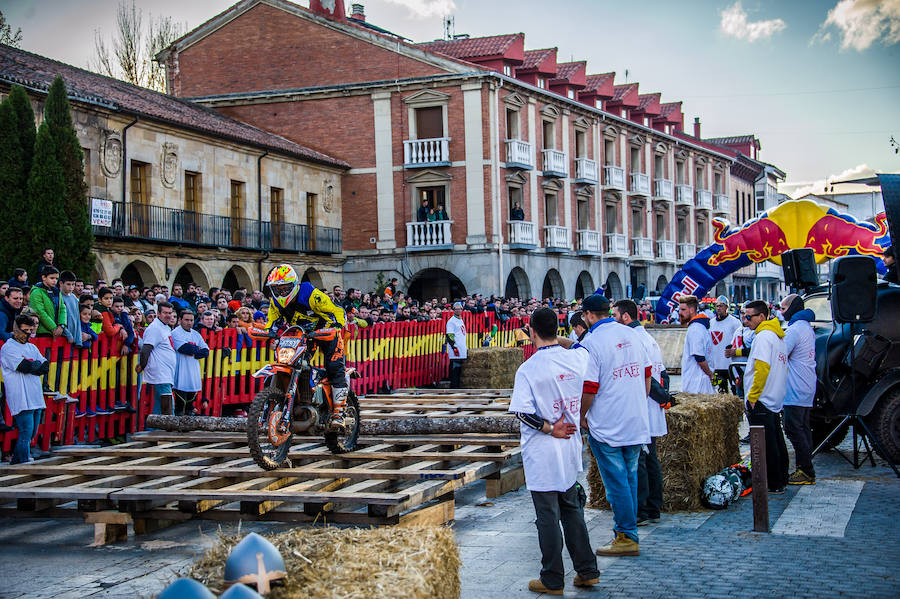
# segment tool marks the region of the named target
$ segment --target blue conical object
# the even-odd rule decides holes
[[[179,578],[173,582],[159,595],[157,599],[215,599],[215,595],[201,583],[189,578]]]
[[[243,584],[235,584],[219,597],[222,599],[262,599],[262,596],[249,587]]]

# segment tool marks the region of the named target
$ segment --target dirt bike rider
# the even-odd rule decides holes
[[[266,325],[266,329],[271,329],[279,320],[283,321],[285,327],[306,322],[314,322],[317,330],[309,336],[322,352],[324,359],[326,372],[332,387],[333,406],[332,417],[328,424],[328,430],[341,432],[345,429],[344,414],[348,392],[347,380],[345,373],[344,346],[341,331],[346,324],[346,318],[343,309],[335,305],[327,295],[308,282],[301,283],[294,268],[286,264],[281,264],[270,271],[266,281],[272,300],[269,305]]]

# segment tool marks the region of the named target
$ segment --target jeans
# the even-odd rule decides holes
[[[563,537],[576,572],[583,578],[589,579],[599,577],[596,556],[592,550],[584,518],[583,505],[576,484],[563,492],[531,492],[536,514],[536,523],[542,558],[541,581],[549,589],[563,589],[565,569],[562,557]]]
[[[449,374],[450,382],[450,388],[455,389],[460,388],[460,380],[462,367],[464,360],[460,359],[450,359],[450,370]]]
[[[758,400],[748,415],[750,426],[759,425],[764,426],[765,432],[767,482],[769,491],[784,489],[788,482],[789,459],[785,440],[781,426],[781,414],[771,411]]]
[[[18,431],[18,437],[13,452],[11,463],[15,464],[22,463],[26,463],[31,459],[30,446],[39,425],[42,409],[33,409],[20,412],[14,416],[14,423]]]
[[[810,477],[815,478],[815,473],[812,461],[812,451],[813,447],[810,423],[811,407],[793,406],[784,406],[784,431],[794,448],[797,468],[801,470]]]
[[[606,496],[614,514],[614,531],[621,533],[638,543],[638,536],[636,519],[638,486],[637,471],[641,445],[614,447],[595,439],[592,435],[588,435],[589,445],[597,463],[606,492]]]
[[[655,439],[651,439],[651,443],[647,445],[649,453],[640,452],[637,472],[638,482],[638,493],[637,514],[638,518],[659,518],[663,500],[663,478],[657,452],[657,446]]]

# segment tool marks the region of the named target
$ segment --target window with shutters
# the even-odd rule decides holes
[[[131,233],[136,236],[147,237],[150,232],[150,200],[149,196],[150,164],[135,160],[130,162],[130,184],[131,212]]]
[[[440,106],[430,106],[415,109],[416,125],[416,139],[431,139],[444,137],[443,116],[444,107]]]
[[[201,176],[199,172],[184,171],[184,238],[189,241],[198,242],[200,233],[199,228],[200,223],[201,201],[200,188]]]
[[[244,233],[242,225],[244,213],[244,189],[245,183],[240,181],[230,180],[230,228],[231,244],[234,246],[241,246],[244,242]]]
[[[605,207],[604,222],[605,220],[605,232],[612,234],[618,232],[618,217],[616,204],[607,204]]]
[[[639,208],[633,208],[631,212],[632,236],[635,237],[644,237],[643,231],[644,229],[644,225],[643,210]]]
[[[558,201],[556,193],[545,193],[545,226],[555,226],[559,225],[558,214]]]
[[[284,227],[284,189],[270,186],[270,222],[273,243],[276,248],[285,248],[286,238]]]
[[[555,149],[555,123],[551,121],[542,121],[542,137],[543,149]]]
[[[615,151],[615,140],[611,138],[604,138],[604,164],[607,166],[612,166],[616,164]]]
[[[585,198],[577,198],[577,226],[578,230],[586,230],[590,229],[589,216],[589,201]]]

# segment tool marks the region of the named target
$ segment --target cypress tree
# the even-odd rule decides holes
[[[83,153],[72,120],[65,84],[62,78],[57,76],[50,88],[45,105],[44,116],[54,143],[58,163],[63,172],[65,190],[61,197],[63,210],[71,229],[71,236],[56,240],[56,246],[47,246],[56,248],[60,267],[70,269],[86,277],[90,275],[94,265],[95,256],[91,252],[93,241],[93,234],[88,213],[87,186],[84,179]]]
[[[21,187],[24,192],[31,166],[36,135],[35,116],[30,99],[24,88],[15,84],[11,89],[8,99],[18,119],[19,139],[22,149],[23,155]]]
[[[21,229],[25,234],[19,236],[18,251],[16,257],[19,263],[27,264],[45,248],[49,247],[58,248],[63,247],[61,241],[71,239],[73,232],[65,213],[62,200],[66,189],[64,171],[57,159],[57,153],[49,124],[45,119],[37,131],[31,171],[29,175],[26,192],[26,200],[23,204]]]
[[[24,171],[22,146],[21,146],[16,114],[9,98],[0,103],[0,214],[8,215],[0,220],[0,276],[4,280],[11,276],[11,270],[19,266],[25,267],[26,262],[16,263],[19,242],[23,236],[21,230],[14,230],[12,224],[14,219],[8,218],[20,209],[24,190],[23,182],[28,175]]]

